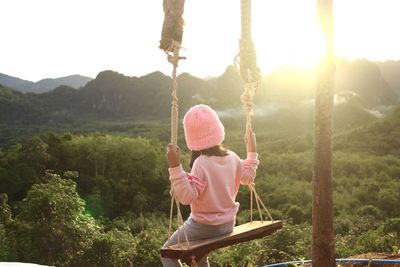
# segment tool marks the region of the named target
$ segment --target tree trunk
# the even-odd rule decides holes
[[[335,242],[333,226],[332,185],[332,134],[333,124],[332,116],[333,112],[334,78],[333,12],[333,0],[317,0],[317,12],[319,25],[325,39],[325,52],[316,72],[317,86],[315,106],[314,125],[314,162],[313,185],[312,240],[312,255],[313,267],[335,267]]]

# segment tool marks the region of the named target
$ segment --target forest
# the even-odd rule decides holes
[[[159,249],[167,237],[168,219],[170,200],[167,167],[164,157],[168,136],[168,121],[153,129],[151,123],[138,126],[126,125],[130,130],[126,135],[100,132],[86,133],[59,133],[49,132],[3,147],[0,151],[0,261],[12,261],[31,262],[59,266],[130,266],[160,266]],[[348,130],[339,131],[334,138],[334,199],[336,251],[338,257],[345,257],[366,252],[397,252],[400,248],[400,137],[400,109],[396,109],[385,118]],[[285,221],[283,229],[269,237],[219,250],[211,254],[210,261],[216,266],[240,266],[248,262],[257,267],[269,263],[310,257],[312,186],[312,138],[310,132],[288,134],[288,129],[281,128],[269,129],[264,120],[255,120],[255,128],[258,135],[260,162],[256,180],[257,190],[274,218]],[[227,130],[226,145],[243,156],[245,151],[242,141],[243,124],[240,119],[224,119]],[[249,191],[242,187],[237,200],[242,204],[237,223],[247,222],[249,213]],[[188,151],[184,150],[184,163],[188,162]],[[187,217],[189,209],[184,206],[183,213]],[[184,147],[184,140],[180,137],[179,143]]]
[[[141,77],[128,77],[112,71],[104,71],[79,90],[62,86],[43,94],[23,93],[0,85],[0,261],[28,262],[57,266],[160,266],[159,249],[167,238],[170,206],[169,183],[165,153],[169,138],[170,78],[158,72]],[[336,256],[341,258],[368,252],[398,253],[400,249],[400,137],[400,111],[397,93],[384,80],[375,64],[362,60],[351,63],[345,61],[338,65],[334,113],[333,168],[334,221],[336,242]],[[257,192],[275,219],[284,220],[283,229],[268,237],[215,251],[210,256],[211,266],[262,266],[269,263],[310,258],[311,234],[313,129],[312,74],[287,66],[265,77],[255,100],[256,109],[253,122],[257,140],[260,163],[256,180]],[[179,75],[181,116],[192,104],[205,103],[217,108],[226,129],[225,145],[241,157],[245,156],[243,111],[240,106],[241,85],[238,74],[230,66],[221,77],[204,80],[185,74]],[[241,203],[237,223],[249,222],[249,188],[242,187],[237,199]],[[183,165],[188,170],[189,154],[180,128],[178,141],[183,153]],[[189,215],[189,207],[182,206],[184,218]]]

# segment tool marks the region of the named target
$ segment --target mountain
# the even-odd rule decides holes
[[[394,81],[399,81],[400,66],[391,66],[390,71],[393,82],[389,83],[384,77],[378,64],[370,61],[361,59],[353,62],[338,58],[336,62],[335,81],[335,92],[342,101],[349,101],[355,104],[356,102],[360,105],[369,109],[373,109],[379,106],[399,105],[399,98],[395,89]],[[261,106],[265,103],[278,102],[294,103],[314,98],[315,88],[315,75],[313,71],[291,65],[283,65],[274,72],[264,76],[254,102]],[[239,87],[241,83],[236,83]],[[387,71],[385,75],[390,72]]]
[[[368,153],[372,154],[383,155],[393,154],[394,155],[400,155],[400,106],[394,110],[386,117],[369,124],[351,130],[343,133],[336,136],[334,141],[335,149],[344,151]]]
[[[93,78],[91,78],[79,75],[72,75],[64,77],[52,79],[51,78],[43,79],[37,82],[34,82],[25,80],[0,73],[0,84],[1,84],[9,88],[12,88],[22,92],[28,92],[41,93],[49,91],[59,86],[64,85],[77,89],[83,86]]]
[[[29,81],[14,77],[4,74],[0,73],[0,84],[1,84],[6,87],[11,88],[18,90],[22,92],[27,92],[34,84],[34,82]]]
[[[5,87],[0,84],[0,122],[7,124],[22,124],[29,123],[30,121],[39,123],[41,115],[40,111],[35,107],[37,107],[29,96],[16,90]]]
[[[61,85],[52,90],[40,94],[30,93],[22,93],[5,86],[0,87],[0,123],[20,123],[27,124],[50,123],[73,123],[78,121],[131,119],[145,120],[150,119],[167,119],[170,115],[172,79],[160,72],[154,72],[141,77],[130,77],[110,70],[99,73],[96,77],[78,89],[71,86]],[[343,128],[364,124],[387,113],[391,107],[399,104],[398,97],[390,84],[384,79],[378,64],[365,60],[350,62],[343,60],[337,63],[335,94],[336,113],[337,119],[335,123],[336,127]],[[264,77],[254,99],[256,115],[262,119],[275,120],[277,112],[290,111],[286,114],[300,112],[306,112],[308,116],[312,115],[313,101],[315,90],[315,77],[313,71],[303,69],[287,65]],[[181,116],[191,106],[198,103],[209,104],[226,115],[234,119],[244,115],[241,107],[240,96],[243,92],[241,79],[234,67],[229,66],[221,76],[205,80],[193,76],[187,73],[183,73],[178,76],[178,87],[179,111]],[[43,80],[42,84],[56,84],[54,80]],[[28,82],[20,79],[10,79],[21,84]]]
[[[400,97],[400,60],[398,61],[389,60],[389,61],[380,62],[376,62],[376,63],[380,69],[383,77],[396,92]]]
[[[370,108],[382,105],[397,105],[399,102],[399,98],[396,92],[384,78],[377,64],[364,59],[360,59],[350,63],[350,62],[343,60],[337,61],[336,65],[335,80],[335,93],[344,92],[352,92],[359,96],[362,104]]]
[[[63,85],[77,89],[87,84],[88,82],[92,80],[92,78],[87,77],[79,75],[71,75],[69,76],[52,79],[51,78],[43,79],[35,83],[31,90],[33,92],[40,93],[49,91],[59,86]]]

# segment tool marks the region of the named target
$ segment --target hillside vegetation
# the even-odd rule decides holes
[[[23,94],[0,85],[0,111],[2,115],[0,122],[8,125],[67,124],[107,119],[157,119],[169,117],[171,78],[157,71],[141,77],[130,77],[111,71],[105,71],[98,74],[96,78],[79,89],[75,89],[67,86],[60,86],[51,91],[40,94],[27,93]],[[338,61],[336,75],[336,103],[351,103],[356,106],[385,113],[381,106],[399,105],[399,98],[396,92],[398,88],[393,88],[383,77],[380,70],[376,64],[365,60],[359,60],[354,62]],[[181,110],[184,111],[194,104],[201,103],[206,103],[221,111],[240,107],[240,96],[242,92],[242,84],[239,76],[233,67],[228,67],[221,76],[207,80],[200,79],[185,73],[178,76],[179,90],[179,101]],[[313,97],[314,87],[314,75],[312,71],[301,69],[294,66],[284,66],[264,77],[255,101],[261,112],[268,113],[271,105],[286,106],[301,103],[306,106]],[[19,107],[24,102],[24,111]]]
[[[0,261],[17,261],[59,266],[135,266],[160,266],[159,251],[167,236],[170,204],[169,183],[164,149],[169,141],[170,78],[158,72],[141,77],[129,77],[107,70],[79,90],[62,87],[41,95],[25,94],[4,87],[0,87],[0,109],[9,111],[0,113]],[[370,252],[397,252],[400,248],[400,108],[393,99],[373,96],[372,85],[364,95],[361,85],[356,94],[337,91],[334,119],[334,151],[333,168],[336,250],[338,258]],[[310,257],[312,192],[313,102],[308,73],[283,79],[292,68],[283,68],[273,75],[264,78],[263,86],[257,94],[254,127],[257,137],[260,164],[256,180],[257,191],[275,219],[284,220],[284,229],[268,237],[219,250],[210,255],[210,263],[216,266],[240,266],[248,262],[255,266]],[[243,142],[244,120],[239,100],[241,89],[237,75],[231,67],[222,76],[206,81],[183,73],[179,78],[181,116],[192,103],[203,102],[218,107],[226,132],[226,145],[241,156],[246,156]],[[236,221],[243,223],[249,220],[249,190],[244,187],[239,191],[240,212]],[[180,127],[179,143],[182,148],[184,165],[187,170],[189,156]],[[182,209],[185,218],[190,212],[185,205]],[[290,91],[295,84],[300,91]]]

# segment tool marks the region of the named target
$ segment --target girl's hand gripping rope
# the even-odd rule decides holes
[[[255,135],[252,129],[250,128],[249,128],[246,130],[245,141],[247,149],[247,152],[257,152],[256,139]]]
[[[171,144],[169,144],[167,148],[166,157],[166,159],[170,168],[174,168],[179,166],[180,164],[180,149],[178,146]]]

